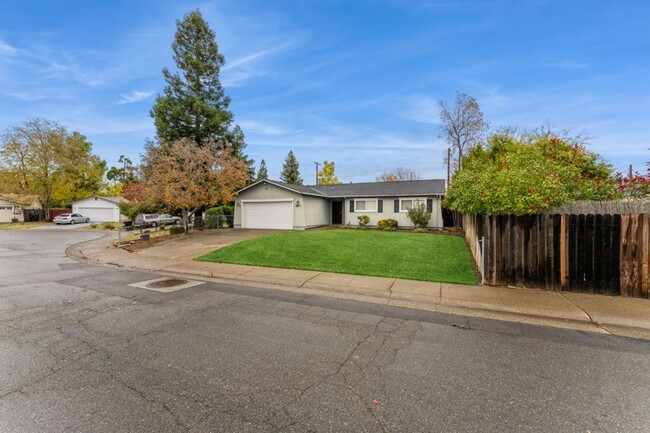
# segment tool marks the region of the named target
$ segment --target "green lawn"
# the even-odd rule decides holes
[[[471,263],[468,251],[462,238],[444,235],[366,230],[324,229],[326,230],[292,231],[282,232],[248,240],[219,249],[197,258],[202,261],[331,272],[388,277],[427,281],[467,284],[476,284],[477,280]]]

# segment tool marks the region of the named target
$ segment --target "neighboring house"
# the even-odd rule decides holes
[[[30,216],[35,215],[40,219],[42,219],[42,211],[40,203],[38,201],[38,196],[34,195],[6,194],[0,194],[0,222],[9,222],[16,221],[21,222],[30,220]]]
[[[72,202],[72,212],[80,214],[94,222],[117,222],[121,221],[121,216],[119,207],[119,203],[124,200],[122,197],[105,197],[96,196]]]
[[[428,227],[443,227],[441,200],[445,193],[445,179],[392,182],[355,183],[345,184],[308,186],[295,185],[267,179],[257,182],[239,191],[235,203],[234,228],[292,229],[298,230],[321,226],[334,225],[358,226],[358,216],[367,215],[370,219],[369,226],[375,226],[380,219],[396,219],[400,227],[406,228],[414,226],[407,216],[407,210],[417,203],[424,203],[432,214]]]

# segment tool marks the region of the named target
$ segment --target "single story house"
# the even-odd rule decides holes
[[[445,192],[445,180],[441,179],[388,182],[377,182],[303,186],[265,179],[254,183],[239,191],[235,203],[234,228],[247,228],[301,230],[321,226],[336,225],[359,226],[358,216],[366,215],[370,218],[369,226],[375,226],[379,220],[394,219],[398,221],[398,227],[409,228],[413,225],[406,215],[409,208],[418,203],[424,203],[432,214],[428,227],[443,227],[441,202]]]
[[[94,222],[121,222],[121,215],[119,207],[119,203],[124,200],[122,197],[105,197],[95,196],[72,202],[72,212],[80,214]]]
[[[40,218],[42,218],[42,208],[38,200],[38,196],[34,195],[8,194],[0,194],[0,222],[9,222],[16,221],[20,222],[29,221],[31,215],[36,215]]]

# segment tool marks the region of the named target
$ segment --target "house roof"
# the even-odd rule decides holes
[[[428,180],[398,181],[396,182],[378,182],[356,183],[312,186],[312,188],[324,194],[328,197],[366,197],[399,196],[418,196],[441,195],[445,194],[445,179],[430,179]]]
[[[86,197],[86,198],[73,201],[72,203],[76,203],[82,201],[94,198],[96,199],[100,199],[105,200],[111,202],[115,204],[118,204],[126,199],[122,198],[124,197],[116,197],[96,196],[92,196],[90,197]]]
[[[38,195],[28,195],[8,193],[0,193],[0,199],[4,199],[6,201],[22,205],[31,205],[38,201]]]
[[[325,194],[316,190],[312,187],[303,185],[289,184],[284,182],[268,179],[262,179],[238,191],[240,193],[251,188],[255,187],[260,184],[266,184],[266,183],[277,186],[281,188],[285,189],[302,194],[317,196],[321,197],[325,197]]]
[[[295,192],[308,195],[331,198],[350,197],[422,196],[439,195],[445,195],[445,179],[439,179],[391,182],[377,182],[357,183],[326,185],[296,185],[268,179],[256,182],[238,192],[244,191],[257,185],[264,182]]]

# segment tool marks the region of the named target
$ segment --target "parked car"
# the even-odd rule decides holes
[[[163,214],[159,215],[159,224],[162,225],[175,225],[180,223],[181,219],[180,217],[171,215],[169,214]]]
[[[53,222],[58,225],[59,224],[69,224],[82,223],[86,223],[90,222],[90,219],[81,215],[77,213],[63,213],[56,216],[53,220]]]
[[[145,227],[155,227],[159,225],[159,214],[138,214],[135,219],[133,225],[138,228]]]

